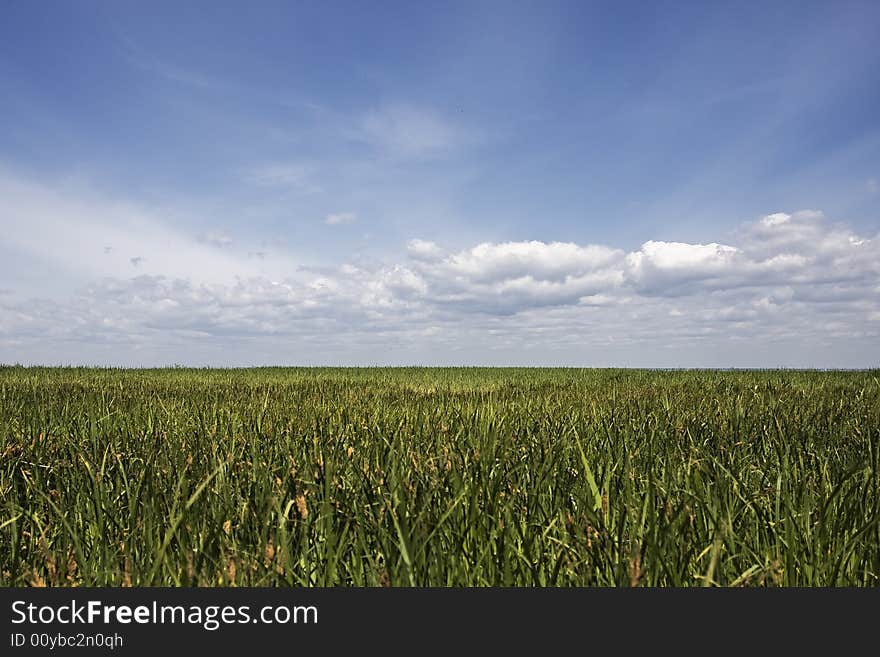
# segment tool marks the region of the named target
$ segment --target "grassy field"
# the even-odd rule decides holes
[[[0,370],[0,580],[3,586],[143,585],[258,586],[356,585],[677,586],[877,586],[880,580],[880,372],[749,372],[541,369],[390,369],[114,370],[5,367]]]

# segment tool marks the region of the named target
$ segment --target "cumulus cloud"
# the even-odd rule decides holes
[[[418,260],[433,261],[438,260],[444,256],[445,251],[433,242],[419,239],[411,239],[407,245],[407,251],[411,257]]]
[[[735,247],[716,243],[704,244],[692,244],[676,242],[648,241],[642,245],[641,249],[626,256],[624,274],[641,292],[674,293],[682,284],[692,281],[700,281],[706,283],[737,269],[743,265],[742,252]]]
[[[614,288],[622,283],[622,273],[612,266],[623,258],[623,252],[601,246],[580,246],[571,243],[530,241],[524,242],[484,243],[459,252],[447,253],[431,242],[412,240],[408,246],[412,273],[422,281],[428,297],[432,303],[480,312],[511,314],[530,306],[543,306],[577,302],[582,297]]]
[[[101,277],[70,300],[38,301],[0,296],[0,360],[54,340],[65,345],[131,344],[148,350],[167,343],[182,352],[195,345],[213,345],[220,360],[236,344],[246,353],[265,347],[267,361],[299,345],[291,357],[306,361],[315,354],[344,352],[351,362],[396,362],[420,346],[433,363],[460,355],[464,362],[490,362],[492,353],[505,362],[521,362],[528,354],[562,363],[580,353],[590,353],[594,364],[708,364],[716,354],[727,354],[734,365],[781,364],[765,360],[788,352],[787,365],[878,365],[880,348],[880,236],[860,235],[814,211],[771,214],[742,226],[732,238],[706,243],[649,240],[630,252],[604,245],[533,241],[483,243],[456,251],[418,238],[408,242],[404,256],[381,263],[296,268],[274,279],[240,270],[234,281],[147,272],[130,278],[116,273]],[[702,348],[706,357],[696,362],[687,360]],[[631,353],[641,353],[645,360],[627,361]]]
[[[486,282],[532,278],[536,280],[559,281],[589,273],[610,265],[621,256],[622,252],[602,246],[579,246],[572,243],[529,241],[525,242],[484,243],[467,250],[452,254],[434,268],[435,272],[453,279],[477,282]]]

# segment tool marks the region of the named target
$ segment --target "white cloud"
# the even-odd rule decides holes
[[[125,257],[126,270],[87,265],[94,281],[68,300],[43,301],[0,295],[0,361],[43,352],[53,344],[59,355],[75,346],[112,362],[111,354],[150,353],[194,354],[197,347],[213,362],[225,362],[237,348],[244,358],[265,348],[264,362],[280,362],[283,353],[304,363],[323,354],[340,354],[341,362],[386,362],[422,352],[433,363],[460,356],[465,362],[515,362],[573,358],[575,353],[592,354],[592,364],[726,364],[711,360],[727,353],[734,365],[760,365],[757,354],[765,359],[788,353],[788,360],[764,365],[877,365],[880,351],[880,236],[858,235],[814,212],[769,215],[743,226],[734,239],[703,244],[649,240],[630,253],[604,245],[536,241],[484,243],[456,251],[416,238],[407,244],[405,256],[384,263],[292,268],[273,278],[246,268],[256,258],[232,258],[228,251],[176,240],[170,250],[156,236],[174,235],[149,223],[123,223],[129,230],[106,234],[111,224],[82,209],[72,219],[89,225],[96,252],[113,243],[113,251],[97,260]],[[176,259],[178,250],[199,257],[201,266],[229,268],[224,275],[199,276]],[[63,225],[34,212],[41,224],[63,232]],[[10,231],[15,244],[30,244],[20,227]],[[128,258],[145,258],[133,273]],[[51,246],[52,257],[61,257],[61,245]]]
[[[342,225],[355,223],[357,219],[356,213],[351,212],[343,212],[339,213],[328,214],[325,218],[324,223],[328,225]]]
[[[155,210],[116,199],[98,195],[86,188],[55,186],[27,181],[0,172],[0,247],[29,258],[31,262],[49,265],[65,273],[66,278],[87,280],[103,277],[124,277],[130,275],[133,264],[141,273],[201,281],[233,282],[237,277],[256,277],[266,272],[268,264],[251,260],[230,250],[216,248],[217,244],[230,244],[222,233],[209,233],[198,238],[178,227],[181,218],[166,216]]]
[[[626,255],[627,277],[645,290],[663,288],[670,291],[675,286],[687,281],[709,279],[736,271],[743,263],[742,252],[736,247],[716,243],[704,244],[693,244],[674,242],[648,241],[642,245],[641,250]]]
[[[203,243],[222,248],[225,247],[230,246],[233,242],[232,238],[222,231],[209,231],[198,236],[198,241]]]
[[[252,168],[243,173],[244,182],[261,187],[274,188],[284,188],[304,193],[315,193],[321,191],[321,187],[314,182],[315,173],[312,166],[299,163],[273,163]]]
[[[354,139],[365,142],[387,155],[399,158],[421,158],[435,156],[461,144],[466,140],[463,130],[430,109],[417,107],[407,104],[389,104],[368,112],[361,118],[352,134]]]
[[[408,245],[413,273],[425,282],[428,298],[435,303],[479,312],[511,314],[526,308],[577,302],[581,297],[593,295],[623,283],[623,273],[612,265],[623,258],[623,251],[595,245],[581,246],[571,243],[530,241],[524,242],[486,243],[455,253],[447,253],[431,242],[412,240]]]
[[[607,247],[594,245],[580,246],[572,243],[530,241],[526,242],[484,243],[467,250],[451,255],[434,268],[435,273],[444,272],[457,279],[479,282],[526,277],[531,277],[541,280],[561,280],[574,276],[580,276],[609,265],[621,256],[622,252]]]
[[[760,221],[763,226],[770,227],[779,226],[790,222],[791,218],[790,214],[780,212],[767,215]]]
[[[436,244],[432,242],[419,239],[411,239],[407,245],[407,250],[411,258],[419,260],[434,261],[441,259],[446,252]]]

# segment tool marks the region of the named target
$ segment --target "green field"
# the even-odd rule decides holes
[[[877,586],[880,581],[880,372],[582,370],[578,369],[365,369],[135,370],[4,367],[0,377],[0,585],[345,586],[609,586]]]

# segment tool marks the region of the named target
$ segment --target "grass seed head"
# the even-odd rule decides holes
[[[301,494],[296,497],[295,501],[297,509],[299,516],[303,519],[307,518],[309,513],[306,499],[305,495]]]

